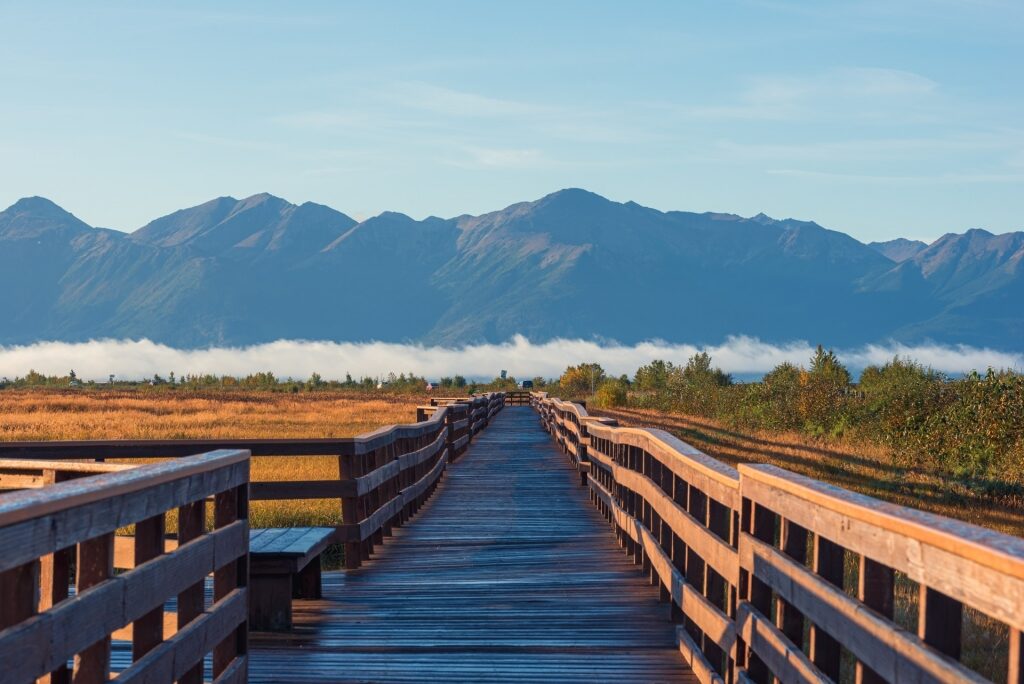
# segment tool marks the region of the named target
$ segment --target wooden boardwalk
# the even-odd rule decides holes
[[[359,570],[324,573],[323,600],[295,602],[295,631],[283,635],[251,634],[250,680],[255,682],[306,681],[640,681],[644,682],[695,681],[678,652],[668,606],[617,544],[605,520],[591,504],[577,474],[542,429],[536,412],[528,407],[506,407],[448,472],[439,493]]]
[[[661,430],[625,427],[587,413],[584,406],[534,393],[527,408],[522,394],[491,393],[417,408],[417,423],[389,426],[350,439],[40,443],[0,444],[0,477],[0,505],[0,682],[70,681],[82,684],[121,681],[183,682],[464,681],[805,682],[1003,681],[1024,684],[1024,539],[864,496],[765,464],[726,465]],[[311,564],[282,565],[248,533],[248,500],[289,500],[299,497],[339,500],[345,520],[330,537],[345,542],[348,571],[324,574],[322,598],[289,601],[287,573],[299,595],[317,596]],[[252,457],[336,456],[339,479],[280,482],[251,480],[250,463]],[[80,461],[97,457],[170,459],[140,467]],[[289,624],[294,602],[295,629],[269,633],[254,629],[265,616]],[[899,576],[917,585],[916,598],[896,589]],[[907,623],[908,607],[916,614],[917,630]],[[669,599],[681,626],[669,621]],[[132,525],[134,536],[114,535]]]

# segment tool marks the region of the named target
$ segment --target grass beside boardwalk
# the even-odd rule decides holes
[[[819,440],[797,432],[742,431],[730,428],[710,419],[648,409],[588,409],[589,414],[615,417],[622,426],[661,428],[733,467],[741,463],[768,463],[823,481],[894,503],[925,510],[1024,537],[1024,496],[1010,494],[995,494],[988,490],[978,491],[954,480],[896,466],[889,451],[881,446],[844,440]],[[1005,681],[1009,642],[1007,627],[969,608],[964,610],[962,664],[996,682]],[[916,633],[919,601],[917,584],[898,572],[896,580],[895,621],[909,632]],[[856,596],[857,566],[854,554],[847,552],[844,586],[847,592]],[[852,681],[853,663],[847,653],[843,681]]]
[[[0,391],[0,441],[275,438],[308,438],[351,437],[390,424],[415,422],[415,407],[424,402],[424,396],[352,391],[332,392],[321,391],[296,394],[255,391],[89,391],[28,389]],[[340,523],[340,504],[338,500],[254,501],[251,507],[251,524],[255,527],[327,525]],[[260,457],[252,459],[252,481],[333,479],[339,475],[336,457]]]
[[[587,409],[591,414],[614,417],[624,426],[661,428],[731,466],[741,463],[767,463],[890,502],[925,510],[1024,537],[1024,496],[1014,491],[1003,492],[973,488],[967,483],[930,473],[897,465],[887,449],[879,445],[848,440],[821,440],[796,432],[778,432],[733,429],[711,419],[649,409],[619,408],[615,409]]]

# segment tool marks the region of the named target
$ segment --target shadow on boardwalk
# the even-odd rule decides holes
[[[622,552],[562,455],[557,452],[532,408],[508,406],[449,471],[441,488],[413,522],[398,531],[361,570],[324,574],[324,599],[295,602],[296,631],[286,635],[252,635],[250,676],[251,681],[645,681],[694,681],[677,650],[666,604]]]

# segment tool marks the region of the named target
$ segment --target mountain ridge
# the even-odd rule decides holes
[[[867,244],[811,221],[711,212],[662,211],[630,202],[615,202],[578,187],[482,214],[418,220],[394,211],[359,221],[324,205],[307,202],[297,205],[265,192],[241,199],[221,197],[162,216],[129,234],[92,227],[46,198],[23,198],[0,214],[0,316],[10,324],[0,329],[0,345],[51,339],[79,341],[99,336],[144,337],[181,347],[255,343],[281,338],[404,341],[451,344],[504,340],[519,332],[537,341],[559,337],[614,339],[628,343],[657,338],[710,344],[739,333],[778,343],[804,338],[838,346],[882,341],[962,343],[1011,349],[1024,348],[1024,315],[1014,301],[1024,301],[1024,232],[997,234],[978,229],[944,236],[930,244],[903,239]]]

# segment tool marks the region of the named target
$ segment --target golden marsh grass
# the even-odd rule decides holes
[[[6,390],[0,393],[0,441],[280,438],[348,438],[390,424],[415,422],[415,408],[424,397],[362,392],[318,392],[295,394],[250,391],[194,392],[177,390],[93,391]],[[251,508],[251,524],[255,527],[299,525],[337,525],[340,521],[340,504],[337,500],[253,501]],[[257,481],[333,479],[338,476],[337,459],[329,457],[257,457],[252,460],[251,479]]]

